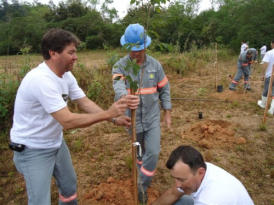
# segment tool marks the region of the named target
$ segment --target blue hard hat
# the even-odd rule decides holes
[[[122,46],[126,44],[127,43],[137,44],[139,46],[133,46],[131,49],[131,51],[139,51],[144,49],[149,46],[151,42],[151,38],[147,35],[146,35],[144,27],[137,23],[138,24],[131,24],[127,27],[123,36],[121,37],[120,42]]]

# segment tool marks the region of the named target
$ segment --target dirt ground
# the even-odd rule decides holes
[[[260,80],[260,65],[252,66],[251,86],[253,90],[244,92],[242,79],[239,83],[236,92],[227,89],[231,81],[228,75],[234,75],[236,63],[236,58],[231,60],[217,63],[218,71],[217,78],[215,78],[216,67],[210,62],[205,62],[202,71],[189,72],[186,76],[182,77],[175,73],[166,71],[166,74],[171,84],[171,93],[173,106],[172,113],[172,127],[169,131],[162,125],[161,151],[155,176],[148,190],[148,204],[150,204],[174,183],[165,164],[165,163],[172,150],[183,144],[191,145],[200,150],[206,160],[223,168],[238,178],[245,185],[255,204],[269,205],[274,203],[274,137],[273,116],[266,116],[266,127],[262,123],[264,110],[257,106],[257,102],[260,98],[263,84]],[[65,138],[70,149],[78,180],[78,196],[80,205],[134,205],[131,165],[131,140],[126,131],[106,122],[104,122],[91,127],[66,131]],[[4,192],[17,192],[16,198],[10,198],[8,194],[3,193],[0,199],[1,204],[26,204],[26,191],[23,178],[13,169],[13,180],[3,174],[2,183],[9,180],[13,182],[2,186]],[[52,180],[52,204],[57,204],[58,192]],[[223,92],[218,92],[214,85],[223,85]],[[6,155],[6,160],[12,160],[12,155]],[[199,112],[202,112],[202,119],[199,118]]]

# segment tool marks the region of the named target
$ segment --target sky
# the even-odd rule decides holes
[[[109,7],[109,8],[113,8],[114,7],[118,12],[119,17],[122,18],[126,15],[127,9],[129,8],[130,4],[130,0],[114,0],[114,3],[110,4]],[[205,10],[210,8],[210,1],[208,0],[201,0],[200,7],[199,11]],[[48,4],[49,2],[49,0],[39,0],[37,1],[44,4]],[[54,3],[57,4],[62,0],[53,0]],[[21,1],[26,1],[32,3],[33,3],[33,0],[23,0]],[[105,0],[101,0],[102,3]],[[66,2],[66,0],[64,0],[62,1]],[[99,8],[100,8],[100,6],[96,6]],[[124,3],[127,2],[129,3]]]

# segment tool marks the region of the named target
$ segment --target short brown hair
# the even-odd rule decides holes
[[[42,53],[44,60],[48,60],[51,58],[49,54],[49,51],[55,51],[59,53],[62,53],[66,46],[72,43],[74,43],[74,44],[76,47],[80,45],[80,40],[73,34],[68,31],[58,28],[54,28],[52,29],[51,29],[43,36],[41,44]]]

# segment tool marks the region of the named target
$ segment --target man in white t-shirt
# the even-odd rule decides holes
[[[261,54],[260,52],[261,64],[263,64],[263,62],[262,61],[267,50],[267,48],[265,44],[265,42],[261,48],[260,47]]]
[[[87,98],[71,72],[77,59],[76,48],[80,43],[79,39],[75,36],[67,31],[60,29],[50,29],[43,37],[41,45],[44,62],[33,69],[24,77],[17,92],[14,109],[13,125],[10,134],[11,141],[10,148],[15,151],[13,160],[18,171],[22,173],[26,182],[28,198],[28,205],[39,205],[43,204],[47,205],[51,204],[51,196],[50,192],[52,175],[55,179],[59,192],[59,204],[67,204],[74,205],[78,204],[77,199],[77,180],[75,171],[73,167],[69,150],[63,137],[63,129],[86,127],[102,121],[109,121],[120,126],[130,126],[130,117],[123,116],[126,108],[134,109],[138,108],[139,100],[138,96],[128,95],[115,103],[106,111]],[[83,114],[71,113],[67,105],[69,98],[77,103],[81,109],[88,114]]]
[[[170,169],[171,177],[175,180],[175,184],[156,200],[152,205],[195,205],[205,204],[212,205],[236,204],[243,205],[252,205],[254,204],[243,184],[236,178],[232,175],[219,167],[212,164],[204,162],[202,155],[199,151],[192,147],[183,145],[173,150],[166,164],[167,168]]]
[[[271,46],[272,50],[267,51],[262,61],[262,75],[261,80],[264,81],[264,87],[262,95],[262,99],[258,101],[258,105],[262,108],[265,108],[267,100],[267,97],[270,80],[272,72],[272,70],[274,62],[274,38],[271,43]],[[274,83],[273,81],[272,90],[272,100],[270,108],[268,111],[269,114],[273,115],[274,113]]]

